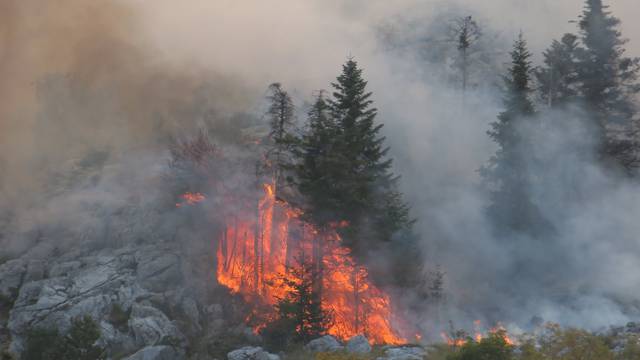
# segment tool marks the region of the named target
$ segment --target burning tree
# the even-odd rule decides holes
[[[170,147],[169,172],[167,178],[177,195],[183,195],[187,192],[196,193],[205,193],[212,188],[211,183],[221,179],[223,157],[220,149],[212,143],[205,131],[201,130],[194,137],[183,140],[177,139],[173,141]]]
[[[172,179],[180,186],[179,207],[207,200],[205,209],[215,205],[222,210],[210,222],[219,225],[208,227],[219,233],[214,261],[217,281],[242,297],[253,308],[245,319],[255,330],[275,334],[289,331],[290,339],[300,341],[324,333],[344,339],[363,333],[373,342],[395,344],[405,342],[396,329],[390,297],[363,264],[373,254],[391,259],[402,274],[394,278],[384,274],[389,283],[404,285],[420,272],[414,238],[409,235],[412,222],[408,209],[396,187],[397,179],[390,171],[391,160],[386,159],[387,148],[383,146],[384,138],[378,135],[382,125],[373,124],[377,111],[371,107],[370,94],[365,91],[366,84],[355,61],[349,59],[338,81],[333,99],[327,101],[321,92],[309,113],[309,125],[299,138],[295,136],[292,100],[278,83],[271,86],[268,136],[251,141],[250,151],[229,159],[202,133],[191,140],[176,143],[171,150]]]
[[[291,342],[298,342],[303,343],[326,333],[332,321],[331,312],[323,308],[321,295],[317,290],[317,284],[322,281],[321,276],[312,262],[300,255],[293,266],[287,267],[286,272],[279,277],[282,286],[288,289],[285,295],[279,298],[275,307],[277,311],[277,319],[269,324],[262,332],[272,347],[284,348]]]

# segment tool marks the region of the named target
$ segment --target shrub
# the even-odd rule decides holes
[[[103,349],[95,345],[100,336],[100,331],[97,325],[90,316],[85,316],[81,318],[73,319],[71,328],[67,335],[62,335],[55,329],[33,329],[28,332],[26,338],[25,349],[20,359],[27,360],[95,360],[103,358]]]
[[[513,347],[505,341],[505,335],[503,331],[499,331],[491,334],[487,337],[477,342],[470,338],[464,345],[460,347],[459,351],[447,357],[447,360],[509,360],[513,359]]]
[[[26,336],[25,349],[22,354],[21,358],[24,360],[34,360],[57,359],[61,358],[59,343],[61,342],[62,338],[57,330],[39,329],[31,329]]]
[[[111,311],[109,315],[109,320],[118,330],[122,332],[126,332],[128,328],[128,321],[130,316],[131,310],[125,311],[119,304],[115,303],[112,306]]]
[[[605,343],[603,338],[583,330],[575,329],[568,329],[564,330],[555,324],[548,327],[550,334],[544,337],[541,342],[542,348],[542,352],[547,358],[555,360],[613,360],[614,356]]]
[[[638,342],[638,338],[632,337],[628,337],[625,347],[622,353],[620,354],[619,359],[624,360],[640,360],[640,345]]]

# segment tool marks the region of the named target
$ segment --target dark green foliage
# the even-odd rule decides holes
[[[62,359],[62,355],[60,345],[63,337],[55,330],[33,329],[29,331],[26,337],[25,349],[21,356],[23,360],[37,360]]]
[[[296,141],[293,131],[295,125],[294,120],[295,109],[291,98],[287,92],[283,89],[280,83],[274,83],[269,86],[270,95],[267,98],[270,104],[266,114],[268,118],[270,127],[267,157],[270,161],[273,172],[276,185],[278,189],[283,186],[285,177],[283,176],[285,168],[290,167],[291,159],[291,150]]]
[[[548,330],[548,334],[541,339],[541,351],[545,357],[549,359],[568,360],[614,360],[613,354],[606,345],[603,338],[583,330],[575,329],[562,329],[557,325],[551,324],[547,326]]]
[[[84,317],[72,320],[72,325],[67,335],[61,335],[57,330],[33,329],[27,334],[25,348],[21,358],[24,360],[94,360],[103,358],[104,350],[94,344],[100,338],[100,331],[98,326],[90,316]]]
[[[66,359],[91,360],[99,359],[104,351],[99,347],[94,345],[96,341],[100,338],[100,330],[98,326],[92,318],[88,316],[83,317],[78,319],[74,319],[70,330],[63,342],[64,354]]]
[[[513,352],[513,347],[505,341],[505,334],[502,330],[497,332],[493,333],[477,342],[470,338],[468,340],[463,346],[461,346],[458,352],[447,357],[448,360],[509,360],[514,359]]]
[[[538,89],[541,99],[550,107],[562,107],[578,100],[579,91],[578,64],[577,56],[580,49],[577,36],[570,34],[565,34],[560,41],[554,40],[551,46],[544,53],[544,66],[537,70],[535,74],[539,85]]]
[[[421,258],[416,236],[412,231],[413,220],[409,214],[409,209],[397,187],[398,177],[391,172],[392,160],[387,157],[389,149],[383,145],[385,138],[379,135],[383,125],[374,123],[378,111],[372,106],[371,93],[366,90],[367,83],[362,76],[362,71],[354,60],[349,59],[343,66],[342,71],[333,85],[334,91],[331,99],[326,100],[321,92],[309,112],[309,123],[294,152],[296,163],[293,179],[302,197],[302,207],[308,220],[317,225],[319,229],[325,230],[340,223],[347,225],[338,227],[344,244],[350,248],[357,259],[361,260],[384,253],[396,274],[376,274],[374,269],[371,273],[374,279],[389,278],[397,287],[416,283],[416,277],[420,274]]]
[[[409,216],[409,208],[402,200],[396,185],[398,178],[391,173],[392,160],[387,158],[388,148],[383,145],[385,139],[380,134],[383,125],[374,123],[378,111],[372,107],[371,93],[366,91],[367,82],[362,78],[362,71],[354,60],[350,59],[343,67],[342,73],[332,85],[334,87],[333,98],[329,102],[329,108],[338,130],[333,144],[332,153],[339,158],[338,168],[333,171],[335,175],[332,180],[336,188],[334,202],[335,221],[346,220],[349,224],[344,241],[358,254],[366,248],[374,248],[378,246],[377,242],[390,241],[395,233],[408,227],[412,222]]]
[[[297,161],[295,168],[295,179],[299,192],[305,196],[304,206],[306,219],[320,226],[321,228],[338,219],[334,213],[338,205],[336,199],[340,198],[339,188],[335,184],[334,178],[341,175],[340,168],[342,157],[340,153],[334,151],[334,142],[338,134],[337,125],[328,112],[329,108],[325,100],[322,92],[320,92],[308,114],[308,128],[302,135],[298,145],[295,149],[295,154]]]
[[[637,165],[636,153],[638,146],[637,141],[630,141],[623,137],[633,131],[633,117],[636,113],[636,107],[634,103],[634,96],[640,91],[640,87],[637,83],[638,73],[640,69],[640,59],[625,57],[623,46],[627,41],[621,37],[621,33],[618,29],[620,21],[609,13],[607,7],[603,5],[602,0],[587,0],[579,23],[581,40],[585,48],[580,52],[578,69],[581,86],[581,93],[594,121],[594,126],[598,132],[596,139],[599,153],[605,158],[610,157],[617,159],[624,167],[631,168]]]
[[[117,304],[113,304],[109,315],[109,320],[118,330],[122,331],[126,331],[128,327],[128,321],[130,316],[131,310],[125,311],[121,306]]]
[[[332,320],[332,315],[321,307],[321,296],[317,286],[321,280],[319,272],[311,262],[301,258],[297,261],[297,266],[287,268],[287,273],[281,275],[280,280],[285,288],[289,290],[285,297],[280,298],[276,307],[278,318],[264,329],[262,333],[270,348],[280,350],[296,343],[305,343],[324,334]]]
[[[497,121],[491,124],[491,130],[487,132],[491,138],[498,146],[498,150],[490,160],[488,166],[481,168],[481,174],[490,191],[491,197],[491,204],[488,212],[498,231],[504,233],[517,232],[542,233],[549,229],[540,212],[532,202],[529,194],[531,174],[528,169],[526,160],[531,157],[531,145],[525,136],[524,127],[527,122],[533,121],[534,107],[529,97],[531,90],[531,78],[532,68],[530,59],[531,55],[522,34],[520,34],[511,53],[511,66],[505,79],[504,111],[499,114]]]

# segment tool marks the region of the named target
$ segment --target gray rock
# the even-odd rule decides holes
[[[24,277],[23,282],[27,282],[41,280],[45,277],[46,269],[46,265],[45,261],[41,260],[29,260],[27,263],[27,271]]]
[[[364,335],[356,335],[349,340],[346,345],[346,351],[350,353],[368,353],[371,351],[371,347],[367,339]]]
[[[190,322],[195,331],[201,330],[200,323],[200,313],[196,302],[193,298],[185,297],[180,304],[182,310]]]
[[[338,351],[344,349],[344,348],[334,337],[329,335],[325,335],[325,336],[315,339],[309,342],[305,347],[306,350],[314,352],[329,352]]]
[[[0,295],[6,300],[11,301],[15,300],[17,296],[27,270],[26,262],[20,259],[14,259],[6,262],[0,266]]]
[[[174,254],[170,254],[154,252],[150,254],[148,251],[140,251],[136,253],[137,263],[137,282],[147,289],[151,291],[161,292],[171,285],[179,284],[182,277],[180,269],[179,257]]]
[[[227,359],[230,360],[280,360],[280,357],[277,355],[269,353],[264,350],[260,347],[254,347],[249,346],[239,349],[235,350],[227,354]]]
[[[176,327],[167,317],[163,312],[151,306],[147,306],[138,304],[133,304],[131,314],[128,323],[129,327],[133,333],[136,341],[139,345],[146,346],[157,345],[163,340],[169,339],[183,341],[184,337]]]
[[[169,346],[150,346],[144,348],[140,350],[134,354],[124,359],[125,360],[181,360],[185,358],[183,353]]]
[[[82,263],[79,261],[70,261],[52,265],[49,271],[49,277],[56,277],[69,276],[75,272],[81,267]]]
[[[423,360],[426,355],[426,351],[420,347],[397,347],[393,348],[389,348],[385,350],[385,357],[380,357],[376,360]]]
[[[11,340],[10,349],[18,354],[23,349],[26,331],[33,328],[55,328],[64,334],[69,328],[73,318],[89,314],[101,327],[101,337],[97,342],[106,348],[108,353],[130,353],[136,349],[145,347],[139,356],[156,352],[163,355],[168,351],[160,345],[185,346],[186,338],[176,324],[158,308],[180,309],[188,319],[187,323],[191,325],[186,331],[198,332],[202,330],[200,324],[210,312],[222,317],[222,308],[218,305],[205,312],[190,291],[179,281],[182,277],[180,251],[175,245],[160,247],[156,245],[132,245],[117,249],[90,250],[45,260],[12,260],[0,265],[0,299],[10,301],[13,305],[5,326]],[[128,314],[115,325],[111,316],[115,303]]]

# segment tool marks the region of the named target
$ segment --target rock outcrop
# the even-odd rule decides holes
[[[421,347],[413,346],[404,346],[400,347],[387,347],[384,351],[384,357],[378,357],[377,360],[423,360],[427,354],[426,350]]]
[[[334,337],[329,335],[326,335],[319,338],[315,339],[311,341],[305,345],[305,350],[313,352],[331,352],[343,350],[344,348]]]
[[[24,346],[25,337],[32,328],[57,329],[63,333],[70,328],[72,319],[88,315],[99,325],[101,332],[100,345],[106,348],[109,353],[132,354],[129,359],[169,359],[180,358],[171,352],[184,347],[187,343],[185,332],[196,332],[203,329],[203,316],[215,323],[211,316],[222,316],[222,311],[214,306],[214,310],[207,311],[194,295],[184,279],[180,250],[177,245],[129,245],[119,249],[105,249],[87,253],[73,252],[43,261],[16,259],[0,265],[0,300],[9,311],[6,328],[11,340],[10,351],[20,353]]]
[[[366,337],[362,335],[358,335],[353,337],[347,342],[346,347],[346,351],[350,353],[367,353],[371,352],[371,347]]]
[[[235,350],[231,352],[227,355],[228,360],[280,360],[280,357],[277,355],[269,353],[260,347],[252,347],[248,346],[240,349]]]

